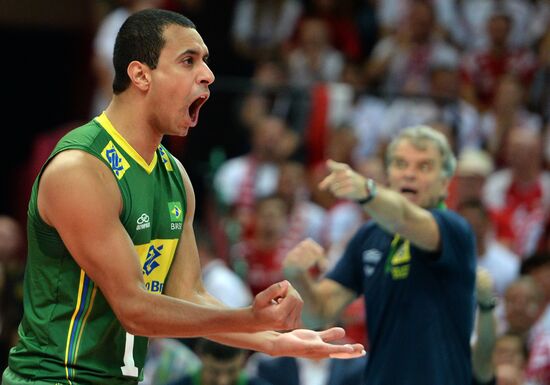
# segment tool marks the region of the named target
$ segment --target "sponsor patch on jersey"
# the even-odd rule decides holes
[[[175,239],[154,239],[150,243],[134,246],[139,256],[145,285],[148,291],[160,294],[163,290],[166,278],[168,274],[175,252],[178,241]]]
[[[143,213],[137,220],[137,224],[136,229],[137,231],[142,230],[148,228],[150,228],[151,224],[150,223],[150,217],[145,213]]]
[[[177,201],[178,202],[168,202],[168,207],[170,215],[171,221],[174,222],[179,222],[179,223],[183,222],[183,213],[182,206],[181,202]]]
[[[173,168],[170,160],[168,154],[167,154],[165,149],[161,146],[159,146],[159,150],[160,156],[165,167],[167,171],[173,171]]]
[[[130,165],[114,145],[112,141],[110,141],[103,150],[102,153],[103,158],[109,163],[115,175],[119,180],[123,177],[125,173],[130,167]]]

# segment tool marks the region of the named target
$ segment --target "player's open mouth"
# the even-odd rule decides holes
[[[189,115],[192,121],[192,126],[196,125],[198,121],[199,111],[201,107],[206,101],[208,99],[208,95],[201,95],[194,101],[193,101],[189,107]]]
[[[401,188],[401,190],[400,190],[402,194],[409,194],[416,195],[418,191],[414,189],[405,187],[406,188]]]

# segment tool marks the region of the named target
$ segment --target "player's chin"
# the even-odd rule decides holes
[[[408,200],[413,203],[417,205],[420,205],[423,200],[419,193],[402,193],[403,196]]]
[[[173,132],[172,135],[182,137],[187,135],[188,134],[191,127],[191,125],[187,122],[180,122],[176,127]]]

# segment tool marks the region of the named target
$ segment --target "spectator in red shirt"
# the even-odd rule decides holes
[[[508,138],[506,158],[508,167],[491,174],[488,178],[483,189],[483,199],[492,215],[497,238],[508,246],[517,254],[524,258],[533,253],[536,249],[550,214],[550,172],[542,170],[542,157],[541,134],[534,131],[516,127],[510,133]]]
[[[492,103],[499,80],[504,74],[512,74],[518,77],[523,84],[527,86],[533,78],[536,67],[536,59],[534,53],[527,49],[509,47],[509,37],[513,21],[509,15],[501,12],[494,12],[487,22],[487,32],[489,39],[489,46],[485,49],[472,52],[466,55],[462,63],[462,94],[465,99],[482,110],[487,109]]]

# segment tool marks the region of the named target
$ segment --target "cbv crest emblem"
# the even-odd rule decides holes
[[[108,162],[115,175],[119,180],[123,177],[125,173],[130,167],[130,165],[123,156],[114,145],[110,140],[106,147],[103,149],[102,154],[103,158]]]

